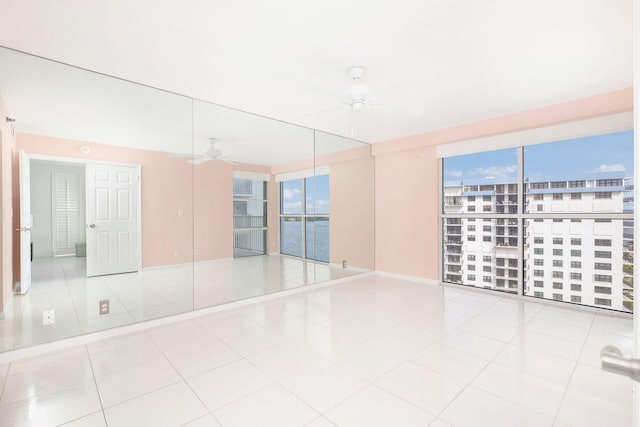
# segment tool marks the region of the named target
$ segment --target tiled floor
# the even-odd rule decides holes
[[[278,255],[219,260],[188,265],[149,269],[139,273],[123,274],[87,278],[85,272],[85,258],[68,257],[35,259],[32,264],[33,280],[32,286],[25,295],[15,294],[5,309],[5,319],[0,319],[0,351],[4,351],[77,335],[111,328],[207,307],[305,285],[353,275],[354,271],[332,268],[327,265]],[[56,323],[44,326],[42,320],[43,310],[56,310]],[[99,300],[110,300],[110,312],[107,316],[98,314]]]
[[[614,343],[628,353],[632,345],[632,328],[630,319],[503,297],[499,294],[419,284],[376,276],[371,276],[268,301],[93,343],[1,366],[0,425],[131,426],[420,426],[629,426],[631,422],[631,380],[601,371],[597,354],[604,344]]]

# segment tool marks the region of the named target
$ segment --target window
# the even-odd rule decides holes
[[[474,212],[476,211],[476,207],[473,205],[468,205],[467,207],[467,211],[470,212]]]
[[[483,282],[486,283],[491,283],[492,281],[492,277],[490,276],[483,276]]]
[[[534,297],[543,298],[544,294],[544,293],[539,291],[535,291],[534,293]]]
[[[485,274],[470,285],[507,291],[515,288],[521,293],[582,304],[594,304],[594,296],[604,296],[611,301],[611,309],[630,312],[633,308],[631,298],[633,263],[633,200],[631,193],[634,172],[633,131],[529,145],[521,147],[442,158],[443,177],[455,177],[455,185],[445,193],[452,197],[461,194],[462,206],[441,211],[442,219],[455,218],[454,210],[463,214],[462,224],[473,224],[471,220],[484,222],[484,227],[462,227],[461,245],[457,245],[463,257],[469,250],[484,262],[475,268]],[[603,165],[615,165],[619,172],[596,172]],[[612,289],[610,294],[594,293],[595,286]],[[475,234],[476,244],[465,239],[470,234]],[[475,211],[467,211],[467,205],[475,205]],[[450,250],[452,246],[445,243],[442,250]],[[471,274],[475,273],[466,264],[464,268]],[[484,277],[490,277],[493,282],[485,282]],[[549,289],[545,296],[542,289]],[[484,202],[476,204],[472,200]]]
[[[467,231],[471,232],[475,232],[476,228],[475,225],[468,225],[467,227]]]
[[[622,179],[598,179],[600,180],[596,180],[596,186],[599,187],[623,186]]]
[[[468,270],[470,271],[474,271],[476,270],[476,266],[474,264],[470,264],[469,266],[468,264]]]
[[[470,202],[475,202],[475,198],[476,200],[475,196],[467,196],[467,201]]]
[[[472,254],[468,254],[470,255],[467,255],[467,260],[470,261],[474,261],[476,260],[476,256]]]
[[[611,294],[611,287],[594,286],[594,291],[595,293],[604,294]]]
[[[595,251],[594,254],[595,258],[611,258],[611,252],[609,251]]]
[[[267,237],[267,183],[264,181],[239,178],[233,178],[233,254],[234,258],[250,256],[262,255],[266,254],[267,248],[266,235]]]
[[[476,241],[476,236],[474,235],[469,235],[468,234],[467,239],[469,242]]]
[[[84,223],[81,227],[81,222],[84,222],[84,179],[82,172],[59,172],[54,170],[52,173],[52,185],[49,189],[52,203],[51,208],[51,218],[53,254],[56,256],[76,254],[76,243],[84,241]]]
[[[476,279],[474,274],[468,274],[467,276],[467,280],[471,281],[475,281]]]
[[[610,307],[611,305],[611,301],[610,299],[596,298],[594,300],[594,304],[597,305],[607,306]]]

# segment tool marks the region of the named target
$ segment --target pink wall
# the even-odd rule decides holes
[[[438,234],[438,186],[436,145],[497,134],[540,127],[633,110],[633,92],[631,87],[622,90],[527,111],[384,142],[374,145],[376,194],[375,200],[376,226],[376,270],[430,279],[439,281],[438,252],[441,238]]]
[[[10,126],[6,121],[7,111],[0,97],[0,171],[2,182],[0,189],[0,203],[2,211],[2,223],[0,229],[0,236],[1,240],[0,249],[0,272],[2,283],[2,288],[0,292],[0,311],[3,311],[12,294],[13,284],[13,261],[12,256],[14,235],[12,207],[13,206],[12,193],[12,175],[13,153],[15,149],[15,140]]]
[[[368,150],[365,157],[355,158],[330,164],[330,263],[341,264],[343,260],[347,261],[347,266],[375,270],[375,214],[375,196],[374,181],[375,163]]]

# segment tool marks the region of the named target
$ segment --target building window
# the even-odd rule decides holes
[[[468,274],[467,276],[467,280],[471,281],[475,281],[476,280],[475,275],[471,274]]]
[[[596,192],[594,198],[597,199],[612,199],[612,192]]]
[[[582,251],[580,250],[571,250],[570,255],[573,257],[581,257],[582,255]]]
[[[474,264],[470,264],[469,266],[468,264],[468,270],[470,271],[474,271],[476,270],[476,266]]]
[[[569,187],[572,188],[581,188],[586,186],[586,181],[584,180],[577,180],[573,181],[569,181]]]
[[[582,289],[582,285],[578,284],[571,284],[571,290],[574,291],[581,291]]]
[[[475,232],[476,228],[475,225],[468,225],[467,227],[467,231],[470,232]]]
[[[581,261],[571,261],[571,268],[581,268]]]
[[[483,256],[483,262],[492,262],[492,257],[490,256],[485,256],[487,255]]]
[[[561,193],[554,193],[552,199],[555,200],[563,200],[563,194]]]
[[[484,206],[483,207],[483,212],[491,212],[491,205],[486,205]]]
[[[563,283],[561,282],[553,282],[553,289],[561,289],[559,290],[563,289]]]
[[[545,297],[544,296],[544,293],[539,291],[535,291],[534,293],[534,297],[541,298]]]
[[[543,266],[544,264],[544,260],[540,258],[535,258],[534,261],[534,265],[539,266]]]
[[[534,237],[534,243],[537,244],[544,244],[544,238],[542,237]]]
[[[472,254],[468,254],[470,255],[467,255],[467,260],[470,261],[474,261],[476,260],[476,256]]]
[[[488,202],[486,201],[490,202],[492,199],[493,198],[489,195],[484,195],[483,197],[483,201]]]
[[[484,235],[486,236],[483,236],[483,241],[486,242],[491,242],[492,240],[492,236],[488,235]]]
[[[475,196],[467,196],[467,201],[470,202],[475,202],[476,198]]]
[[[556,256],[562,256],[563,254],[563,250],[561,249],[553,249],[553,255]]]
[[[492,230],[492,229],[491,225],[483,225],[483,232],[491,232]]]
[[[552,273],[552,277],[555,278],[563,278],[563,272],[561,271],[553,271]]]
[[[612,281],[612,276],[610,275],[594,274],[593,279],[594,281],[599,282],[604,282],[611,283]]]
[[[582,194],[580,193],[571,193],[571,200],[581,200],[582,196],[581,198]]]
[[[576,295],[572,295],[571,298],[571,302],[577,303],[581,303],[581,296]]]
[[[611,258],[611,252],[609,251],[595,251],[594,254],[595,258]]]
[[[535,194],[534,196],[534,200],[539,201],[544,200],[544,195],[542,194]]]
[[[492,271],[492,267],[490,266],[483,266],[483,272],[488,272],[490,273]]]
[[[611,294],[611,287],[594,286],[594,291],[595,293],[604,294]]]
[[[553,238],[553,244],[556,245],[562,245],[563,243],[563,239],[561,238]]]
[[[491,283],[492,281],[492,277],[490,276],[483,276],[483,282],[486,283]]]
[[[467,211],[470,212],[474,212],[476,211],[476,207],[473,205],[468,205],[467,207]]]
[[[554,293],[553,296],[553,300],[559,301],[563,301],[563,295],[561,294]]]
[[[611,269],[611,263],[600,263],[596,262],[595,264],[594,262],[594,269],[599,270],[606,270],[610,271]]]
[[[623,186],[622,180],[623,181],[622,179],[599,179],[601,180],[596,180],[596,186],[599,187]]]
[[[582,280],[582,273],[572,272],[570,274],[570,278],[573,280]]]
[[[534,248],[534,254],[537,255],[543,255],[544,253],[544,249],[542,248]]]
[[[578,246],[582,244],[582,239],[580,238],[571,238],[571,245],[578,245]]]
[[[561,260],[553,260],[553,264],[552,262],[553,267],[563,267],[563,261]]]
[[[550,185],[551,188],[566,188],[567,186],[567,182],[563,181],[558,181],[554,182],[551,182]]]
[[[609,306],[610,308],[611,304],[611,300],[610,299],[596,298],[594,300],[594,304],[596,305]]]
[[[597,246],[605,246],[610,247],[612,242],[611,239],[595,239],[594,241],[594,245]]]
[[[537,182],[535,183],[531,183],[530,185],[530,189],[547,189],[548,187],[548,182]]]
[[[533,275],[537,277],[540,277],[544,276],[544,270],[535,269],[534,271],[533,269]]]
[[[476,236],[474,235],[468,235],[467,237],[467,241],[472,242],[472,241],[476,241]]]
[[[545,282],[539,280],[535,280],[534,283],[534,287],[543,287],[543,283]]]

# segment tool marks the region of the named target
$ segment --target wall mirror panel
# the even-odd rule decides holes
[[[13,280],[3,280],[0,352],[149,320],[347,276],[373,269],[373,161],[367,144],[147,87],[0,47],[0,114],[11,119],[9,134],[2,133],[2,156],[10,162],[3,162],[3,190],[11,193],[12,222],[12,247],[7,255],[13,260]]]

